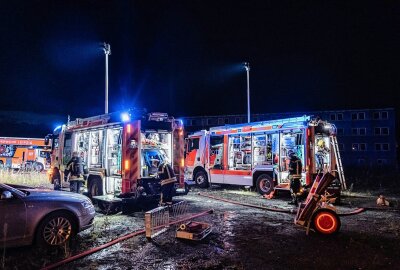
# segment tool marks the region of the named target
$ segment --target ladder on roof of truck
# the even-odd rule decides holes
[[[344,190],[348,189],[347,188],[344,174],[343,167],[338,145],[337,138],[335,135],[331,135],[330,137],[331,139],[331,143],[334,149],[335,158],[337,162],[337,170],[339,178],[339,180],[341,184],[341,188]]]
[[[250,123],[245,123],[233,125],[229,125],[213,127],[210,128],[210,131],[215,131],[223,129],[224,130],[231,128],[238,128],[247,126],[252,125],[256,126],[257,125],[282,125],[288,123],[303,122],[311,120],[310,116],[303,115],[305,116],[281,119],[262,121]]]

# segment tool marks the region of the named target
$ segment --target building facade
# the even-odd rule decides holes
[[[391,108],[377,109],[343,110],[278,113],[255,114],[251,115],[251,122],[302,116],[303,115],[311,115],[333,123],[337,129],[337,135],[343,163],[344,167],[388,167],[397,168],[398,160],[397,161],[396,120],[395,110]],[[234,124],[245,123],[247,120],[247,115],[241,115],[200,116],[182,118],[188,133],[217,126],[222,126],[228,124]]]

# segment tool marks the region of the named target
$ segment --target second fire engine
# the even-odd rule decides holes
[[[333,173],[340,184],[336,189],[346,188],[342,165],[336,137],[336,129],[334,125],[325,121],[313,119],[309,116],[300,117],[216,127],[211,127],[209,131],[203,130],[190,135],[187,140],[185,166],[185,179],[194,181],[199,187],[207,187],[210,183],[249,186],[255,186],[260,194],[269,194],[275,190],[289,190],[288,169],[289,160],[288,155],[289,151],[294,151],[303,164],[302,177],[302,186],[310,186],[319,172],[328,172]]]

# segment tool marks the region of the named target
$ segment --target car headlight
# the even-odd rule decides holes
[[[82,206],[86,209],[93,207],[93,204],[89,201],[84,201],[80,203],[82,204]]]

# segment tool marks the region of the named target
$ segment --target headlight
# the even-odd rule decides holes
[[[82,207],[86,209],[94,207],[93,206],[93,204],[89,201],[85,201],[81,202],[81,205],[84,206]]]

